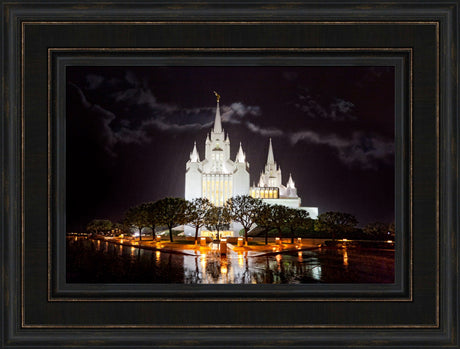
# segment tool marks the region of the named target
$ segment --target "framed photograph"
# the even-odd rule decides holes
[[[458,347],[457,162],[457,3],[361,3],[208,3],[98,2],[56,4],[43,1],[25,3],[3,2],[3,74],[2,163],[3,347],[65,346],[90,347],[325,347]]]

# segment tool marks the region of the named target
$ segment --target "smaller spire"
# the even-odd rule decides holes
[[[239,150],[236,157],[236,162],[240,163],[244,163],[245,161],[245,155],[242,149],[242,145],[240,141]]]
[[[289,176],[289,179],[287,183],[287,188],[295,189],[295,184],[292,178],[291,173]]]
[[[211,142],[210,139],[209,134],[208,132],[206,139],[206,144],[210,143]]]
[[[269,148],[267,160],[267,164],[273,164],[275,163],[274,158],[272,144],[272,140],[270,137],[269,144]]]
[[[196,140],[194,143],[194,147],[192,152],[190,154],[190,161],[193,162],[200,162],[199,156],[196,146]]]

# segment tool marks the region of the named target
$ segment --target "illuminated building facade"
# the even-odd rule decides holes
[[[246,156],[240,143],[234,162],[230,157],[230,141],[222,126],[219,102],[220,96],[215,92],[217,99],[217,104],[214,124],[213,128],[206,138],[204,159],[201,160],[195,143],[186,166],[185,183],[185,200],[191,200],[198,198],[208,198],[215,206],[223,206],[229,198],[239,195],[249,195],[256,198],[260,198],[267,203],[284,205],[289,207],[305,209],[310,213],[310,217],[316,218],[318,214],[318,208],[313,208],[300,207],[301,200],[297,195],[297,190],[291,176],[285,187],[282,183],[281,170],[274,160],[272,142],[270,138],[267,161],[264,172],[261,173],[257,186],[250,187],[249,164],[246,160]],[[222,232],[221,236],[238,236],[238,232],[242,227],[233,222],[228,231]],[[188,235],[194,234],[194,228],[186,226],[183,231]],[[200,236],[208,236],[213,234],[203,230]]]
[[[318,215],[318,207],[301,207],[301,198],[298,196],[296,187],[291,174],[289,175],[289,179],[286,185],[282,185],[282,176],[281,169],[277,164],[274,158],[272,142],[270,138],[267,160],[264,170],[260,175],[257,186],[253,185],[249,190],[249,195],[255,198],[261,198],[265,203],[283,205],[292,208],[302,209],[308,211],[311,218],[316,219]]]
[[[229,198],[239,195],[248,195],[250,182],[249,167],[245,154],[240,143],[238,152],[234,161],[230,159],[230,141],[222,126],[219,102],[220,97],[216,92],[217,103],[214,126],[210,133],[207,135],[205,143],[205,155],[203,160],[201,160],[195,144],[190,154],[190,158],[186,165],[185,184],[185,199],[190,200],[201,197],[208,198],[215,206],[223,206]],[[224,232],[222,236],[234,235],[233,232],[242,229],[233,223],[230,231]],[[186,233],[191,230],[185,228]]]
[[[190,158],[186,165],[185,186],[185,199],[190,200],[201,197],[208,198],[215,206],[223,206],[226,201],[233,196],[242,195],[248,195],[250,179],[248,168],[250,168],[240,142],[239,150],[234,161],[230,160],[230,142],[229,137],[222,128],[220,111],[218,98],[214,126],[210,133],[207,136],[205,143],[205,158],[201,160],[195,144],[191,153]]]

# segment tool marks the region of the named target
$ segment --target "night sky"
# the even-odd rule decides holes
[[[258,180],[267,158],[269,137],[272,138],[275,160],[281,168],[285,185],[291,172],[304,206],[317,206],[320,213],[333,210],[355,214],[361,227],[372,221],[393,222],[394,216],[394,67],[67,67],[67,108],[66,165],[67,228],[69,232],[83,230],[88,222],[95,218],[121,219],[126,209],[142,202],[153,201],[167,196],[184,197],[185,165],[196,140],[200,158],[204,159],[204,141],[214,122],[216,101],[213,91],[219,92],[224,131],[229,132],[232,161],[241,142],[250,166],[251,185]]]

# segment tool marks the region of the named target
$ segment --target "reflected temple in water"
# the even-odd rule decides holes
[[[317,248],[281,253],[260,253],[249,251],[236,251],[231,249],[225,254],[221,254],[217,243],[211,243],[204,248],[184,250],[180,253],[174,253],[117,244],[111,242],[81,238],[67,238],[68,253],[67,274],[67,282],[125,283],[130,282],[159,283],[211,284],[285,284],[308,283],[394,283],[394,250],[338,249]]]

